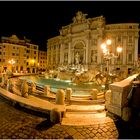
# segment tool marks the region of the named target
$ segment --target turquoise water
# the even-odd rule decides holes
[[[91,82],[89,83],[82,83],[78,84],[72,83],[73,82],[67,80],[51,79],[47,79],[42,77],[36,76],[24,76],[22,77],[21,78],[21,79],[25,79],[30,82],[35,82],[38,86],[43,87],[46,85],[50,85],[51,86],[51,90],[54,92],[58,91],[57,90],[57,89],[61,89],[72,88],[73,92],[73,94],[83,94],[81,95],[86,94],[84,95],[90,94],[90,91],[95,88],[99,89],[99,86],[98,86]]]

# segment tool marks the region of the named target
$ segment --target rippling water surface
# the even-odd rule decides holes
[[[38,85],[42,87],[46,86],[44,85],[49,85],[51,86],[51,90],[55,92],[57,89],[61,89],[72,88],[72,90],[73,90],[75,94],[88,94],[91,92],[89,91],[95,88],[100,89],[99,86],[98,87],[95,83],[91,82],[87,83],[82,83],[78,84],[74,83],[69,80],[52,79],[47,79],[43,77],[35,76],[24,76],[20,78],[25,79],[30,82],[34,82]]]

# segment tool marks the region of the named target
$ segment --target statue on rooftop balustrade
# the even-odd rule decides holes
[[[73,21],[73,23],[81,23],[87,20],[86,19],[87,14],[84,14],[80,11],[79,10],[76,14],[76,16],[72,19]]]

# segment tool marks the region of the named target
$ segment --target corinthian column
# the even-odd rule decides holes
[[[102,52],[101,48],[102,38],[100,37],[98,38],[97,49],[97,64],[101,64],[102,63],[101,60],[102,56]]]
[[[134,57],[134,61],[137,62],[138,60],[138,37],[135,37],[135,41],[134,54],[133,53]]]
[[[60,47],[60,64],[63,64],[64,60],[64,55],[63,46],[63,42]]]
[[[69,42],[68,49],[68,64],[71,64],[71,42]]]

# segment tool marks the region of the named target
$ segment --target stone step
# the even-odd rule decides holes
[[[100,113],[88,112],[66,112],[65,114],[65,118],[74,118],[72,117],[77,118],[101,118],[106,117],[106,111],[104,111]]]
[[[69,112],[101,112],[105,110],[105,104],[101,104],[103,105],[77,105],[79,106],[75,105],[70,105],[66,106],[66,111]]]
[[[72,95],[71,99],[72,98],[74,99],[85,100],[92,100],[92,95]],[[97,99],[104,98],[104,93],[102,92],[103,93],[98,93],[97,95]]]
[[[91,98],[92,95],[83,95],[77,94],[79,95],[72,95],[72,97],[77,98]],[[96,94],[98,95],[96,96],[104,95],[104,92],[100,92]]]
[[[107,117],[106,118],[106,113],[105,111],[101,113],[81,113],[75,112],[77,113],[70,112],[66,112],[65,117],[62,118],[61,124],[64,125],[70,125],[74,126],[83,125],[89,125],[100,124],[109,122],[113,122],[113,120],[111,118]]]
[[[72,104],[79,105],[89,105],[100,104],[104,104],[105,103],[105,99],[89,100],[80,99],[80,100],[75,98],[71,98],[71,101],[70,99],[69,104],[74,105]]]

